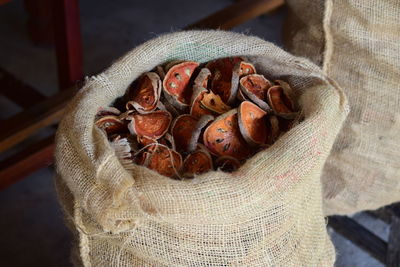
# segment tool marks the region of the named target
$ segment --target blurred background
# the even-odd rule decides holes
[[[154,1],[122,0],[107,1],[103,0],[86,0],[79,3],[83,58],[83,74],[88,76],[101,72],[115,60],[134,47],[160,34],[178,30],[215,12],[233,3],[233,0],[207,0],[187,2],[182,0]],[[57,201],[53,183],[54,168],[49,166],[38,170],[15,183],[5,186],[0,192],[0,266],[72,266],[69,262],[69,253],[71,238],[68,229],[64,226],[62,213]],[[13,76],[25,86],[34,88],[43,96],[49,97],[58,93],[57,62],[53,39],[53,26],[50,4],[52,0],[14,0],[10,1],[0,0],[0,88],[2,92],[0,99],[0,118],[3,122],[1,128],[3,132],[8,130],[7,119],[30,107],[34,102],[33,96],[6,91],[5,73]],[[233,31],[254,35],[282,46],[280,35],[284,19],[287,11],[283,6],[265,15],[260,16],[234,28]],[[337,266],[384,266],[376,260],[330,229],[330,233],[337,249]],[[360,224],[366,226],[383,240],[387,241],[389,231],[387,224],[363,212],[352,217]],[[15,148],[1,153],[0,161],[23,150],[23,148],[53,134],[54,128],[44,128]],[[18,105],[2,95],[12,94],[22,102]]]

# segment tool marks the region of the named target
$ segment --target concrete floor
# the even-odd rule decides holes
[[[104,0],[81,0],[81,19],[84,53],[84,68],[87,75],[98,73],[131,48],[161,33],[177,30],[231,3],[231,0],[213,0],[191,1],[189,6],[184,0],[156,1],[120,0],[109,1]],[[60,209],[57,203],[53,186],[53,169],[47,168],[38,171],[0,193],[0,266],[70,266],[69,255],[70,234],[63,223]],[[27,17],[23,8],[23,1],[15,0],[0,8],[0,65],[27,83],[39,89],[43,94],[52,95],[57,89],[56,65],[54,51],[50,48],[35,47],[30,42],[27,35],[25,25]],[[286,12],[282,9],[270,15],[258,18],[233,30],[256,35],[279,45],[281,25]],[[336,266],[350,266],[361,267],[383,266],[336,233],[331,232],[333,242],[337,248],[338,256]],[[354,217],[387,241],[388,225],[360,213]],[[20,111],[20,108],[0,96],[0,120]]]

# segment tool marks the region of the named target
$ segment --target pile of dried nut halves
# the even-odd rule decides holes
[[[278,80],[273,83],[257,72],[254,66],[241,57],[219,59],[203,64],[191,61],[174,61],[158,67],[152,72],[144,73],[127,88],[126,94],[115,102],[113,107],[101,107],[97,113],[96,125],[105,131],[117,155],[127,169],[134,164],[145,166],[165,176],[177,178],[192,177],[214,169],[231,172],[236,170],[247,159],[259,151],[269,146],[283,133],[290,129],[299,118],[298,108],[290,86],[286,82]]]

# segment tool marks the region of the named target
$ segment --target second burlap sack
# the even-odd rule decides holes
[[[369,209],[374,209],[400,200],[400,14],[400,2],[396,0],[367,1],[347,0],[308,0],[302,1],[288,0],[289,14],[284,30],[285,42],[289,51],[299,56],[308,57],[323,68],[325,74],[337,81],[349,99],[350,113],[327,161],[323,175],[326,214],[344,214]]]
[[[323,213],[320,174],[335,138],[347,114],[347,103],[342,90],[315,65],[306,60],[295,57],[270,43],[255,37],[220,31],[189,31],[164,35],[149,41],[134,49],[116,62],[104,72],[87,80],[85,85],[69,105],[57,133],[56,143],[57,187],[61,203],[65,210],[68,224],[76,234],[75,261],[85,266],[306,266],[332,266],[335,258],[334,250],[327,232]],[[191,179],[182,181],[170,179],[142,166],[137,166],[131,171],[125,170],[117,158],[104,133],[94,125],[94,118],[99,107],[110,105],[118,97],[122,96],[130,83],[143,73],[165,62],[179,59],[206,62],[219,57],[247,56],[260,73],[273,80],[279,78],[289,82],[295,90],[305,119],[280,138],[275,144],[251,158],[237,171],[231,174],[218,171],[212,171]]]

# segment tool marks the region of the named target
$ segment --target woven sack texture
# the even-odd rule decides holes
[[[296,55],[307,57],[322,67],[325,74],[338,82],[349,99],[350,113],[334,145],[323,172],[324,196],[324,209],[326,214],[346,214],[369,209],[374,209],[400,200],[400,52],[400,2],[395,0],[369,1],[343,0],[314,1],[310,0],[302,1],[288,0],[289,16],[284,29],[285,42],[289,51]]]
[[[87,79],[85,85],[68,106],[59,127],[56,138],[57,187],[60,200],[65,210],[68,224],[76,236],[75,264],[86,266],[332,266],[335,258],[334,249],[327,233],[322,208],[322,193],[320,175],[335,138],[347,114],[347,100],[336,83],[324,75],[319,67],[307,60],[295,57],[270,43],[256,37],[221,31],[188,31],[163,35],[140,45],[118,60],[107,70],[98,75]],[[216,58],[243,55],[255,64],[258,71],[272,79],[280,78],[289,82],[298,96],[305,119],[279,139],[274,145],[251,158],[237,171],[231,174],[218,171],[209,172],[190,180],[179,181],[168,178],[139,165],[130,172],[122,167],[103,132],[93,125],[98,108],[110,105],[118,97],[122,96],[129,84],[141,74],[166,61],[181,59],[205,62]]]

